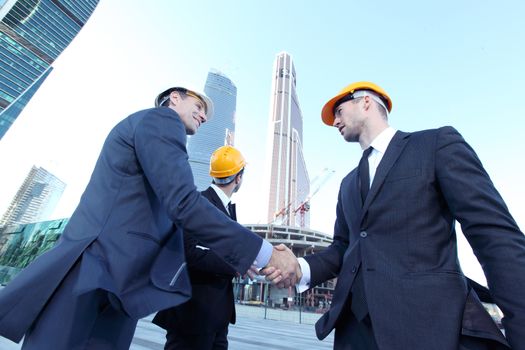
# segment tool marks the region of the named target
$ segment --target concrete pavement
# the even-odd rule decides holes
[[[298,323],[298,313],[293,311],[267,310],[266,315],[267,319],[264,319],[264,308],[237,305],[237,325],[230,325],[229,338],[229,350],[250,350],[261,349],[284,350],[300,349],[307,350],[327,350],[333,348],[333,333],[322,342],[316,338],[313,324],[320,315],[301,313],[301,321],[309,324]],[[162,350],[165,339],[165,331],[151,323],[152,316],[139,320],[130,350]],[[22,346],[0,337],[0,350],[19,350]]]

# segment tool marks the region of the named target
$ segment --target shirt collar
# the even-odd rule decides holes
[[[397,130],[389,126],[389,127],[384,130],[372,141],[370,146],[374,149],[384,154],[389,144],[397,131]]]
[[[226,195],[222,189],[221,189],[216,185],[212,183],[210,186],[213,190],[214,189],[224,206],[227,210],[230,199],[227,195]]]

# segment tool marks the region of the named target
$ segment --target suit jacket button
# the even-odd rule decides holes
[[[363,238],[367,237],[367,232],[365,231],[361,231],[360,234],[361,237]]]
[[[352,273],[355,273],[357,270],[356,266],[353,266],[352,271]]]

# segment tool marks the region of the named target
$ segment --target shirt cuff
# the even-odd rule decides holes
[[[302,276],[301,280],[296,284],[296,290],[299,294],[305,291],[310,288],[311,274],[310,268],[308,262],[303,258],[298,258],[298,262],[301,268]]]
[[[267,241],[265,240],[264,239],[260,249],[255,261],[253,263],[254,266],[259,269],[265,267],[269,262],[272,255],[273,250],[273,246]]]

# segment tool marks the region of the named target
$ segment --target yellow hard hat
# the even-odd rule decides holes
[[[226,178],[236,174],[244,168],[246,164],[245,160],[241,153],[235,148],[231,146],[227,145],[221,147],[214,151],[210,159],[210,176],[214,178]]]
[[[392,102],[388,94],[382,88],[375,84],[371,82],[362,81],[360,82],[356,82],[349,85],[344,88],[334,97],[329,100],[324,106],[321,114],[323,122],[329,126],[333,126],[334,118],[335,120],[333,109],[337,102],[342,98],[347,95],[352,94],[357,91],[362,90],[369,90],[374,92],[378,94],[382,99],[386,106],[385,106],[390,113],[392,109]]]

